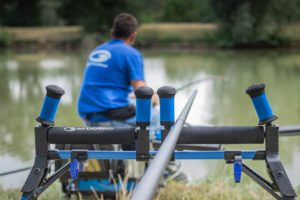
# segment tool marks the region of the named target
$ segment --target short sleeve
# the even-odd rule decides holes
[[[132,54],[127,56],[126,58],[127,62],[127,73],[129,81],[136,80],[144,80],[144,69],[143,58],[142,54],[138,53],[134,54]]]

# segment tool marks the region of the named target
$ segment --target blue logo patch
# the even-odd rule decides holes
[[[95,51],[90,54],[89,59],[88,65],[93,65],[101,67],[107,67],[107,65],[101,63],[105,62],[111,58],[111,53],[109,51],[105,50],[97,50],[99,51]]]

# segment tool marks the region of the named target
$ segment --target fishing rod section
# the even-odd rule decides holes
[[[64,94],[64,90],[57,86],[46,86],[47,92],[41,112],[37,120],[42,125],[35,127],[35,162],[22,189],[22,200],[36,200],[40,194],[48,188],[54,181],[68,173],[74,181],[83,169],[85,159],[134,159],[138,161],[152,161],[133,194],[132,199],[151,199],[158,184],[159,179],[170,160],[179,159],[221,159],[232,165],[234,178],[238,184],[241,180],[242,173],[245,173],[276,199],[284,199],[288,200],[295,199],[296,194],[279,158],[279,127],[271,123],[277,118],[273,113],[264,89],[265,84],[255,84],[247,89],[246,93],[250,95],[259,119],[259,126],[228,126],[218,127],[214,126],[208,127],[203,126],[189,127],[183,127],[196,94],[194,92],[175,122],[174,99],[177,90],[171,87],[163,87],[158,90],[160,101],[160,116],[162,128],[161,141],[151,141],[149,135],[149,129],[151,114],[151,98],[154,91],[148,87],[136,88],[135,93],[137,100],[136,123],[137,127],[128,128],[114,127],[54,127],[54,121],[60,98]],[[112,151],[81,149],[61,150],[50,148],[50,144],[126,144],[135,146],[135,150],[129,151]],[[206,149],[209,151],[175,151],[176,147],[182,150],[189,149],[190,145],[196,145],[237,144],[261,144],[265,143],[265,148],[261,150],[232,150]],[[257,173],[243,161],[246,159],[266,161],[266,169],[269,173],[269,180]],[[49,160],[58,161],[71,159],[49,177]],[[150,143],[160,146],[158,151],[150,151]]]
[[[142,178],[138,184],[131,197],[131,200],[141,200],[139,199],[151,200],[153,197],[158,184],[162,175],[166,169],[168,163],[171,158],[176,145],[177,141],[190,110],[196,96],[197,92],[198,91],[194,91],[186,104],[173,127],[170,131],[166,137],[153,161],[150,164]],[[174,98],[175,93],[169,88],[163,88],[163,90],[160,90],[158,94],[159,94],[160,98],[167,98],[168,102],[164,104],[167,108],[174,106],[174,102],[170,99]],[[174,113],[165,118],[160,122],[166,126],[174,124],[174,120],[172,117]],[[174,109],[169,109],[172,111]]]

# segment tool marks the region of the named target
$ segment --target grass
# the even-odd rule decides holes
[[[136,45],[145,47],[156,46],[176,47],[176,45],[187,46],[196,46],[200,44],[215,44],[217,25],[215,24],[191,23],[157,23],[155,24],[142,24],[138,29],[138,36],[136,40]],[[16,43],[20,43],[27,44],[34,43],[38,45],[43,44],[52,43],[63,44],[76,43],[80,44],[85,43],[96,45],[107,40],[110,37],[108,33],[103,35],[95,34],[88,34],[83,32],[83,28],[79,26],[71,26],[65,27],[60,27],[0,27],[0,45],[8,47],[12,46]],[[300,23],[285,26],[279,31],[278,36],[279,44],[294,46],[299,46],[300,42]]]
[[[140,26],[138,30],[137,44],[140,45],[163,44],[170,43],[191,43],[189,44],[200,42],[205,43],[209,43],[213,42],[214,35],[217,28],[217,25],[213,24],[189,23],[161,23],[157,24],[145,24]]]
[[[59,42],[71,40],[75,40],[80,38],[82,30],[82,27],[78,26],[69,26],[67,27],[64,26],[60,27],[5,27],[1,29],[0,30],[2,32],[4,32],[10,35],[11,39],[14,41],[35,41],[39,42],[50,41],[55,41]]]
[[[284,42],[289,43],[300,43],[300,23],[295,23],[297,24],[288,25],[282,28],[279,33],[279,38],[283,40]]]
[[[243,174],[241,183],[237,184],[234,182],[232,172],[232,166],[226,165],[219,174],[213,175],[215,176],[210,176],[199,182],[198,183],[190,184],[169,180],[165,188],[162,188],[159,193],[155,198],[155,200],[225,200],[230,199],[233,200],[254,200],[258,199],[273,200],[274,198],[266,192],[258,185],[244,174]],[[39,200],[67,200],[64,196],[60,188],[60,183],[55,183],[47,190],[40,196]],[[10,189],[6,190],[0,189],[0,200],[20,199],[20,189]],[[81,196],[77,197],[73,196],[71,200],[83,199],[90,200],[100,200],[104,198],[99,195],[95,195],[87,197]],[[117,200],[129,200],[130,193],[120,191],[117,195],[118,196]],[[300,185],[297,189],[297,194],[300,194]],[[300,200],[300,197],[298,196],[297,200]]]
[[[220,174],[213,176],[208,177],[201,181],[200,183],[191,185],[173,181],[169,181],[166,187],[161,190],[158,200],[216,200],[256,200],[258,199],[273,200],[274,198],[251,179],[243,173],[241,183],[235,183],[233,179],[233,172],[232,165],[226,165],[221,171],[220,169]],[[297,189],[297,194],[300,194],[300,185]],[[300,200],[299,196],[297,199]]]

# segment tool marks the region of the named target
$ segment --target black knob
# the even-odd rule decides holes
[[[64,89],[61,88],[61,87],[54,85],[50,85],[46,86],[46,92],[47,90],[46,96],[57,99],[60,99],[62,95],[66,94],[65,93]]]
[[[151,98],[154,93],[153,89],[149,87],[145,86],[141,86],[143,87],[139,87],[135,89],[134,93],[136,97],[136,98],[141,99],[147,99]]]
[[[261,84],[254,84],[251,86],[247,88],[246,93],[252,98],[257,97],[265,93],[265,84],[263,83],[259,83]]]
[[[176,93],[176,89],[174,87],[168,86],[164,86],[160,88],[159,88],[157,92],[157,93],[160,98],[172,98],[174,97]]]

